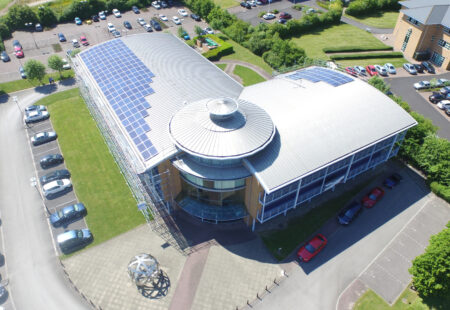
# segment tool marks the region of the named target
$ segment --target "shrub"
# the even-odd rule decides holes
[[[300,4],[296,4],[291,7],[296,10],[301,11],[303,6]]]
[[[358,17],[359,16],[369,15],[381,11],[385,11],[394,10],[396,11],[400,9],[400,4],[397,2],[400,0],[356,0],[351,2],[346,10],[346,14]]]
[[[403,54],[400,52],[389,52],[387,53],[374,53],[366,54],[368,53],[362,54],[348,54],[332,55],[331,54],[330,59],[335,60],[343,60],[364,59],[385,58],[402,58]]]
[[[393,50],[393,47],[389,46],[380,47],[376,48],[370,48],[358,46],[343,46],[341,47],[326,47],[321,50],[326,53],[348,52],[357,52],[372,51]]]
[[[261,18],[267,13],[266,11],[262,11],[258,13],[258,17]]]
[[[449,203],[450,203],[450,186],[446,186],[438,183],[436,182],[432,182],[430,185],[431,189],[435,194],[443,199]]]
[[[222,57],[233,53],[234,52],[233,47],[231,44],[224,41],[218,38],[217,36],[213,35],[207,35],[204,37],[210,38],[214,41],[219,44],[219,47],[209,50],[209,51],[202,54],[204,57],[212,61],[218,60]],[[192,39],[195,41],[197,38]]]
[[[279,10],[275,9],[273,10],[272,11],[273,14],[278,14],[279,12]]]
[[[2,39],[0,36],[0,52],[5,50],[5,47]]]
[[[7,39],[11,37],[11,32],[9,27],[8,27],[6,23],[2,22],[0,22],[0,38],[5,39]]]

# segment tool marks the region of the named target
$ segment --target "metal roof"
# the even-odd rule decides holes
[[[334,87],[324,82],[318,82],[314,83],[304,79],[294,81],[286,77],[288,73],[268,81],[244,88],[240,98],[257,104],[268,112],[276,126],[277,132],[272,142],[264,150],[244,160],[246,167],[256,176],[266,192],[271,192],[296,180],[339,159],[349,155],[370,145],[415,125],[416,121],[396,103],[387,96],[373,87],[362,81],[357,79],[349,83]]]
[[[428,25],[440,24],[446,27],[450,27],[450,4],[449,0],[411,0],[405,1],[398,2],[402,5],[407,8],[400,11],[408,16],[413,18],[423,24]]]
[[[176,113],[170,121],[169,126],[169,131],[174,142],[180,149],[195,156],[214,159],[227,159],[247,157],[263,149],[273,138],[275,131],[274,125],[269,115],[260,107],[244,100],[236,100],[229,98],[215,98],[202,100],[188,104]]]

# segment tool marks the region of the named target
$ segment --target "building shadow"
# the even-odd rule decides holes
[[[64,79],[59,81],[58,84],[64,86],[72,86],[76,84],[76,80],[73,78],[67,78],[69,79]]]
[[[47,84],[49,85],[44,85],[35,87],[35,91],[38,93],[45,94],[49,94],[54,93],[57,89],[57,85],[55,84]]]
[[[8,102],[10,97],[9,94],[6,93],[2,90],[0,90],[0,104]]]
[[[160,299],[166,296],[167,295],[170,288],[171,283],[169,278],[167,274],[162,270],[161,270],[159,275],[157,279],[153,282],[149,282],[145,285],[141,286],[137,286],[138,290],[142,295],[143,296],[149,299]]]

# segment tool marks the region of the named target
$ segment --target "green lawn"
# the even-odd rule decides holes
[[[289,220],[287,227],[283,229],[270,231],[261,233],[261,237],[268,249],[276,259],[281,260],[285,258],[298,246],[322,227],[329,219],[333,217],[357,194],[370,184],[371,180],[369,180],[356,186],[352,189],[345,192],[339,196],[324,203],[314,208],[305,215]],[[282,248],[280,252],[278,252],[278,248]]]
[[[258,66],[267,72],[272,74],[273,70],[261,57],[254,54],[249,50],[237,43],[225,36],[219,34],[218,37],[223,40],[226,41],[232,45],[235,53],[223,57],[220,59],[231,59],[244,61]]]
[[[37,80],[21,79],[22,80],[18,80],[9,82],[1,83],[0,86],[0,95],[4,94],[5,93],[9,93],[25,89],[36,87],[40,85],[39,81]],[[48,74],[44,77],[43,81],[48,84],[48,79],[51,75],[55,80],[60,80],[60,76],[58,72],[54,73]],[[74,74],[73,70],[62,71],[62,75],[64,79],[67,78],[73,78]]]
[[[137,209],[135,200],[127,184],[102,137],[81,96],[78,89],[73,89],[48,96],[35,103],[47,105],[50,113],[53,126],[58,134],[58,141],[65,159],[65,164],[71,172],[74,189],[79,200],[86,205],[88,212],[86,219],[89,228],[94,236],[93,245],[98,244],[127,231],[145,222],[144,218]]]
[[[13,1],[14,0],[0,0],[0,10],[6,7],[9,3]]]
[[[234,70],[233,73],[240,77],[242,77],[241,78],[243,82],[243,86],[247,86],[259,83],[265,81],[265,79],[260,75],[251,69],[240,65],[236,65]]]
[[[221,70],[225,70],[225,69],[227,66],[227,64],[217,64],[215,65],[221,69]]]
[[[225,9],[239,5],[239,2],[235,0],[213,0],[215,4],[216,4],[220,6],[224,9]]]
[[[385,47],[386,45],[367,32],[349,24],[341,24],[309,34],[303,35],[298,38],[293,38],[292,41],[298,46],[304,49],[308,57],[313,58],[328,59],[328,56],[321,50],[326,47],[362,46],[368,48],[374,48]]]
[[[338,63],[343,66],[354,66],[358,65],[363,66],[378,64],[383,65],[386,63],[390,63],[394,65],[397,68],[402,67],[403,64],[408,62],[407,60],[402,57],[400,58],[374,58],[370,59],[348,60],[341,60],[335,61]]]
[[[356,303],[353,309],[356,310],[417,310],[421,309],[425,310],[430,309],[427,305],[423,304],[421,298],[413,291],[407,288],[401,295],[394,305],[391,306],[387,303],[379,296],[372,290],[368,290]]]
[[[374,14],[374,15],[362,17],[355,17],[345,14],[344,16],[364,24],[370,27],[379,28],[394,28],[399,14],[399,12],[378,12]]]

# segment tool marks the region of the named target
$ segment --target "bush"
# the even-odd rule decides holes
[[[0,52],[5,50],[5,47],[2,39],[0,36]]]
[[[296,4],[291,7],[296,10],[301,11],[303,6],[300,4]]]
[[[40,6],[37,11],[39,20],[42,25],[43,26],[47,26],[45,27],[51,26],[57,23],[57,18],[54,12],[49,6],[49,4],[45,4],[47,5]]]
[[[403,54],[400,52],[389,52],[387,53],[380,53],[360,54],[348,54],[332,55],[331,54],[330,59],[335,60],[345,60],[364,59],[385,58],[402,58]]]
[[[443,199],[449,203],[450,203],[450,186],[446,186],[438,183],[436,182],[432,182],[430,185],[431,189],[435,194]]]
[[[275,9],[273,10],[272,11],[273,14],[278,14],[279,12],[279,10]]]
[[[262,11],[258,13],[258,17],[261,18],[267,13],[266,11]]]
[[[25,23],[32,23],[34,24],[38,22],[38,18],[35,12],[29,7],[25,5],[12,5],[8,10],[8,12],[4,18],[4,21],[10,30],[11,32],[18,29],[25,29]]]
[[[11,37],[11,33],[10,29],[5,22],[0,22],[0,38],[4,40],[5,39],[7,39]]]
[[[218,60],[222,57],[233,53],[234,52],[233,47],[231,44],[224,41],[218,38],[217,36],[213,35],[206,35],[205,37],[212,39],[214,41],[219,44],[219,47],[209,50],[209,51],[202,54],[204,57],[212,61],[214,61]],[[195,41],[197,38],[192,39]]]
[[[393,10],[398,11],[400,8],[399,0],[356,0],[351,2],[346,10],[346,14],[358,17],[359,16],[369,15],[377,12]]]
[[[321,50],[326,53],[348,52],[357,52],[372,51],[393,50],[393,47],[388,46],[375,48],[369,48],[358,46],[344,46],[340,47],[326,47]]]

